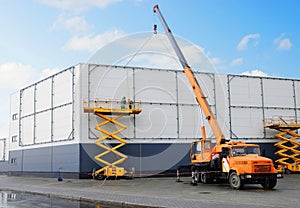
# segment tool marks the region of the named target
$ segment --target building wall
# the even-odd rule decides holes
[[[142,103],[142,112],[138,115],[125,116],[119,120],[128,127],[119,136],[127,140],[128,144],[120,149],[129,157],[123,165],[128,168],[134,168],[138,173],[173,169],[179,164],[187,164],[189,155],[189,145],[192,140],[202,137],[200,129],[201,125],[206,125],[207,138],[213,138],[213,134],[206,122],[203,114],[195,100],[195,96],[183,71],[110,66],[87,64],[79,64],[22,89],[11,96],[11,110],[10,133],[5,149],[9,150],[8,168],[5,164],[5,170],[20,172],[56,172],[60,166],[64,172],[81,173],[91,172],[93,168],[98,168],[102,165],[94,160],[94,156],[103,151],[94,144],[95,140],[103,135],[95,130],[95,126],[103,120],[93,114],[83,113],[83,101],[95,99],[110,100],[119,100],[124,96]],[[218,74],[196,72],[195,74],[223,130],[226,137],[235,140],[245,140],[249,142],[261,143],[266,156],[274,158],[274,149],[273,144],[276,140],[272,138],[276,132],[262,128],[266,119],[275,115],[298,116],[300,108],[300,80]],[[109,124],[105,129],[111,131],[115,131],[116,127]],[[0,140],[0,154],[4,146]],[[115,145],[115,141],[111,140],[107,144]],[[0,170],[3,170],[4,165],[0,165]]]

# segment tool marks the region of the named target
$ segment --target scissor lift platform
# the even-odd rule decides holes
[[[92,113],[97,116],[103,119],[103,121],[95,126],[95,129],[104,134],[104,136],[98,138],[95,142],[96,145],[104,149],[104,152],[97,154],[94,158],[105,166],[98,170],[93,173],[93,176],[97,177],[101,174],[107,177],[112,176],[116,177],[120,176],[124,176],[128,172],[122,167],[116,166],[122,163],[127,159],[127,156],[117,150],[118,149],[126,144],[126,140],[122,139],[118,134],[126,129],[126,125],[123,124],[118,121],[117,120],[124,116],[129,116],[132,114],[139,114],[142,110],[141,106],[141,102],[134,102],[124,103],[119,101],[113,100],[108,100],[93,99],[95,100],[84,101],[83,106],[84,113]],[[113,162],[110,162],[102,158],[109,153],[115,154],[119,159]],[[104,142],[103,141],[107,139],[114,139],[120,143],[112,148]],[[110,123],[115,125],[117,130],[113,132],[109,132],[102,127]],[[134,173],[128,173],[131,175]]]
[[[279,148],[280,150],[274,153],[280,157],[280,159],[276,160],[276,163],[284,168],[286,172],[300,172],[300,144],[299,140],[300,136],[296,131],[300,129],[300,125],[297,121],[295,117],[289,116],[290,117],[279,116],[275,116],[270,119],[267,119],[264,127],[276,130],[280,132],[276,134],[275,138],[282,140],[274,145],[274,146]]]

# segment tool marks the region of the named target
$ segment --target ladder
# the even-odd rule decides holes
[[[281,157],[275,162],[285,168],[286,173],[295,172],[300,172],[300,144],[299,140],[300,136],[296,131],[300,128],[300,124],[298,124],[295,117],[291,116],[273,116],[271,119],[267,119],[264,126],[266,128],[273,129],[279,131],[274,137],[281,140],[273,145],[279,149],[275,154]]]
[[[96,145],[104,150],[93,158],[101,163],[105,166],[97,170],[93,173],[93,177],[98,177],[102,172],[102,175],[108,177],[112,176],[116,177],[120,176],[124,176],[127,172],[123,167],[118,167],[117,165],[121,164],[127,159],[126,155],[117,150],[125,145],[126,145],[126,140],[120,137],[119,134],[127,128],[127,126],[119,121],[116,121],[125,116],[129,116],[132,114],[138,114],[142,111],[141,106],[141,102],[134,102],[126,103],[114,100],[107,100],[95,99],[91,100],[84,100],[83,105],[84,113],[92,113],[98,117],[102,118],[102,122],[98,123],[95,127],[95,129],[103,134],[103,136],[99,137],[95,142]],[[118,158],[114,161],[109,161],[104,158],[107,154],[112,153]],[[114,139],[118,144],[112,148],[105,140],[109,139]],[[115,125],[116,130],[112,132],[105,129],[105,126],[109,125],[110,124]]]

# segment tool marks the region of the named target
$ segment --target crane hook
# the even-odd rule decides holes
[[[154,34],[157,34],[157,25],[155,23],[153,26]]]

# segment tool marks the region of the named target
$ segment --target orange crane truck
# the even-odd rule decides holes
[[[242,189],[244,184],[261,184],[264,189],[271,189],[275,187],[277,182],[277,178],[283,178],[283,173],[276,170],[272,160],[268,158],[260,156],[260,148],[258,144],[249,144],[242,142],[231,141],[226,139],[214,115],[198,82],[197,81],[191,68],[188,64],[173,35],[159,9],[158,5],[155,5],[153,10],[158,16],[165,30],[167,36],[182,66],[196,97],[196,101],[200,106],[209,124],[216,139],[216,143],[213,147],[211,140],[206,139],[205,129],[202,126],[202,139],[193,141],[190,150],[190,164],[186,166],[179,166],[177,172],[177,179],[179,179],[179,170],[183,168],[190,168],[192,175],[191,185],[196,185],[201,182],[204,183],[220,182],[224,181],[228,182],[233,189]]]

